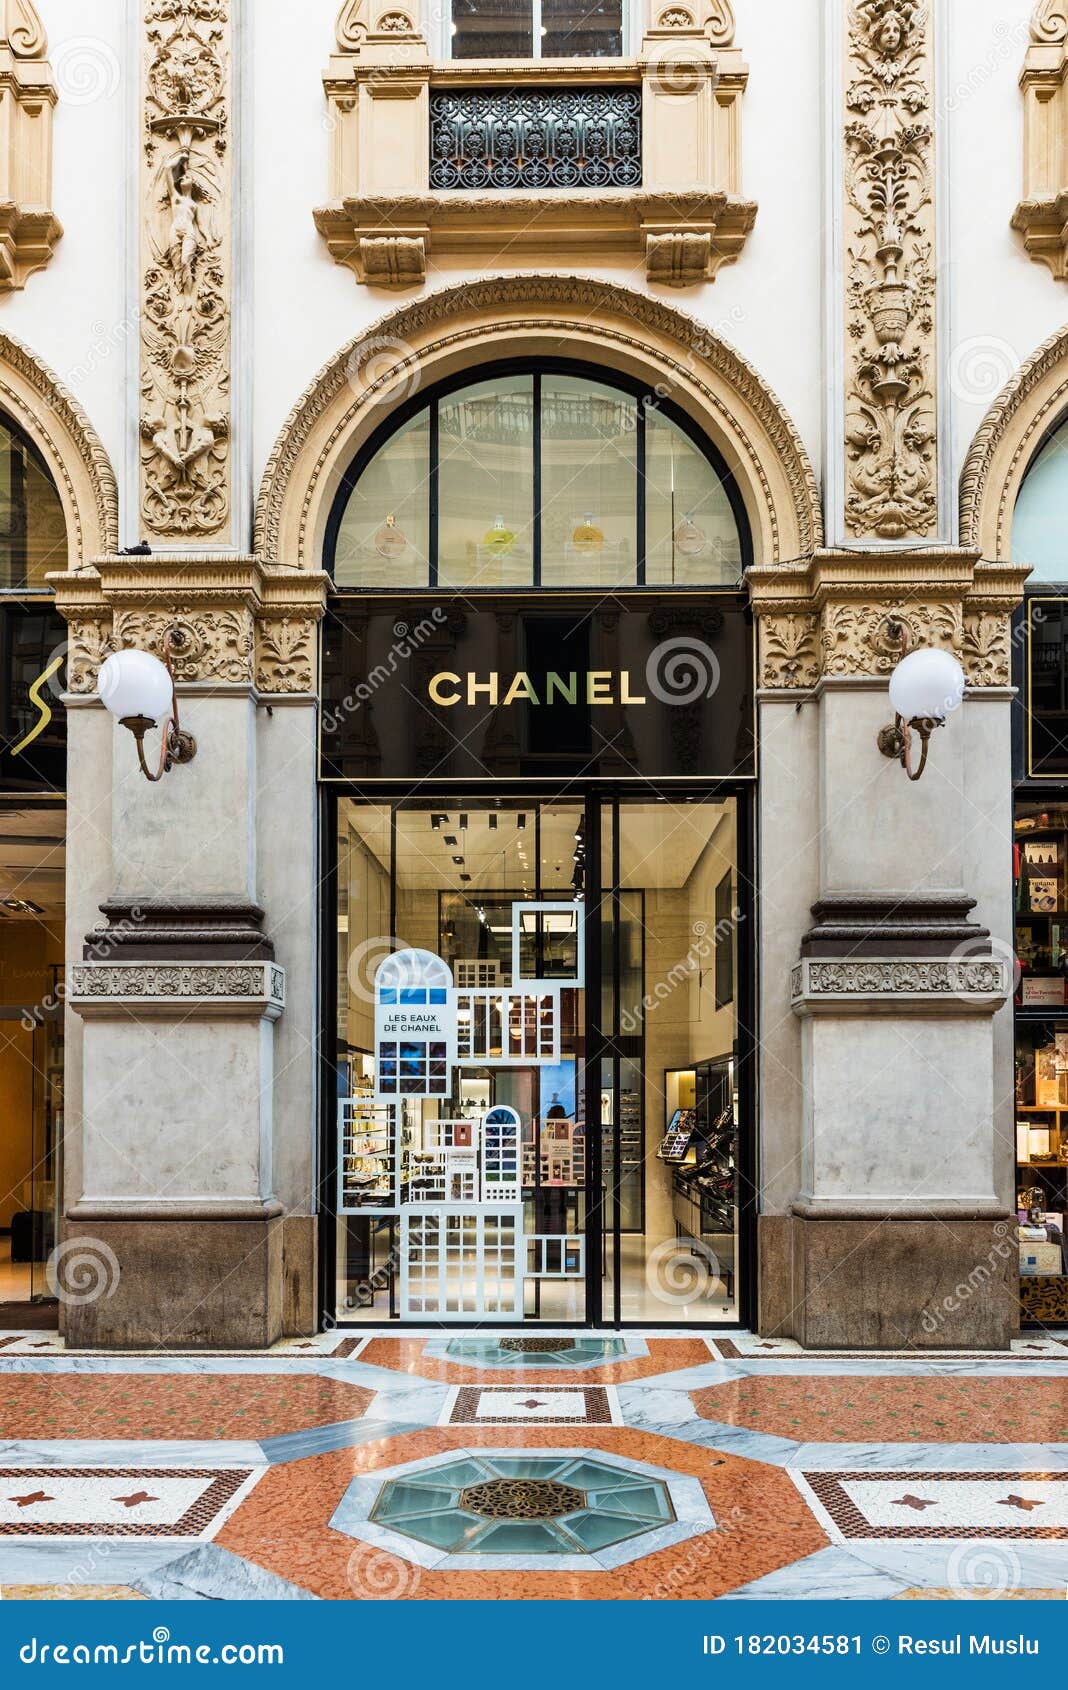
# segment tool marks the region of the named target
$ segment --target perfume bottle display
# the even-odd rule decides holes
[[[601,529],[595,525],[592,514],[587,513],[573,530],[572,538],[574,545],[585,551],[599,550],[604,544],[604,535]]]
[[[677,551],[684,556],[699,556],[707,547],[707,535],[693,520],[692,513],[687,513],[674,531],[674,541]]]
[[[490,550],[502,554],[509,552],[515,542],[515,534],[507,526],[503,515],[498,514],[491,529],[484,536],[483,545]]]
[[[385,522],[374,535],[373,543],[376,551],[382,556],[388,558],[398,557],[406,548],[408,542],[403,532],[397,525],[394,513],[390,512],[387,516]]]

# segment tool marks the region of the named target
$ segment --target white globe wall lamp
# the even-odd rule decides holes
[[[901,622],[890,625],[891,638],[900,635],[903,655],[891,677],[889,685],[890,700],[895,712],[895,722],[880,731],[877,742],[882,755],[900,761],[910,781],[920,780],[925,768],[931,735],[962,702],[966,682],[962,666],[951,652],[925,647],[908,652],[908,631]],[[913,769],[912,754],[912,733],[920,739],[921,747],[919,764]]]
[[[182,641],[174,629],[167,629],[163,641],[164,662],[147,652],[136,649],[124,649],[109,656],[100,668],[97,686],[98,696],[115,718],[134,735],[141,771],[150,782],[157,782],[177,764],[188,763],[196,756],[197,745],[194,736],[181,730],[172,663],[172,656],[181,649]],[[153,773],[145,757],[144,740],[147,732],[162,724],[159,764]]]

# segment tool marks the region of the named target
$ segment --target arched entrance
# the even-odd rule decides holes
[[[678,314],[620,290],[535,276],[445,293],[395,315],[335,359],[296,408],[266,476],[258,513],[258,544],[276,561],[326,569],[333,581],[322,652],[322,828],[329,899],[325,911],[324,1282],[330,1318],[355,1321],[701,1324],[749,1317],[755,1178],[753,882],[754,682],[744,571],[753,557],[785,562],[819,541],[813,477],[789,421],[748,365]],[[441,1005],[406,1005],[381,984],[384,959],[414,949],[439,958],[447,974]]]

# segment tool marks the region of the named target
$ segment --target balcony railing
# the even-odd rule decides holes
[[[541,89],[507,89],[473,92],[462,89],[433,90],[430,95],[430,188],[436,190],[636,188],[642,183],[641,89],[633,86],[584,90],[552,86]]]

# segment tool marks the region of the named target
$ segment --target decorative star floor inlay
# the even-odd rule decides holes
[[[503,1386],[461,1386],[450,1391],[441,1423],[457,1425],[510,1425],[533,1424],[577,1425],[609,1425],[620,1420],[615,1394],[609,1387],[572,1385],[532,1392],[529,1386],[508,1388]]]
[[[249,1493],[259,1473],[249,1469],[56,1468],[42,1469],[0,1468],[0,1537],[114,1537],[203,1538],[211,1535]],[[152,1481],[150,1490],[140,1483],[131,1489],[131,1481]]]
[[[981,1538],[1068,1540],[1068,1473],[978,1472],[909,1472],[907,1490],[903,1490],[901,1472],[796,1472],[795,1480],[838,1539]],[[1013,1522],[1013,1513],[1025,1517]]]

